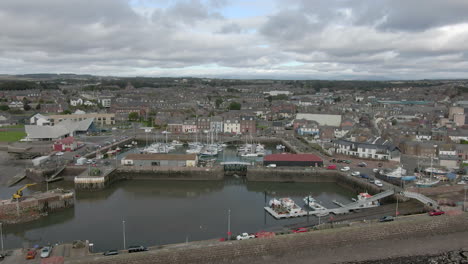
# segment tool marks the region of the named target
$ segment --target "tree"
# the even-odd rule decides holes
[[[136,112],[131,112],[130,114],[129,112],[128,119],[131,121],[135,121],[139,119],[139,114]]]
[[[392,126],[398,125],[396,124],[398,123],[396,119],[392,120]]]
[[[31,106],[28,104],[24,104],[23,108],[24,108],[25,111],[27,111],[31,110]]]
[[[61,114],[66,115],[71,114],[71,111],[67,109],[68,110],[64,110]]]
[[[0,105],[0,111],[8,111],[10,109],[8,105]]]
[[[230,110],[241,110],[241,104],[237,102],[231,102],[228,108]]]
[[[219,108],[220,106],[223,102],[224,101],[220,98],[217,98],[215,101],[216,108]]]

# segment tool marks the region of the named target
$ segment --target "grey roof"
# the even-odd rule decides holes
[[[341,115],[321,114],[297,113],[296,119],[303,119],[311,121],[316,121],[319,125],[324,126],[328,126],[339,127],[341,123],[342,117]]]
[[[62,137],[69,134],[72,134],[77,131],[83,132],[88,130],[95,118],[88,118],[81,121],[75,122],[68,119],[61,122],[54,126],[45,126],[29,125],[25,125],[25,132],[27,133],[27,137],[31,139],[54,139]]]

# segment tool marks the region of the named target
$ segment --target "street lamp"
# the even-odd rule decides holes
[[[228,236],[228,240],[232,239],[231,238],[231,211],[232,210],[228,209],[228,230],[227,234]]]
[[[466,210],[465,205],[466,207],[467,194],[468,186],[464,186],[464,203],[463,208],[465,212]]]
[[[3,256],[4,254],[4,248],[3,237],[2,224],[0,221],[0,236],[1,248],[1,252]]]
[[[126,248],[126,239],[125,224],[125,220],[122,221],[123,229],[123,244],[125,250]]]

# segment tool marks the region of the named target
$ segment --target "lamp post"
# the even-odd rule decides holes
[[[466,210],[465,205],[466,207],[467,194],[468,186],[464,186],[464,204],[463,208],[465,212]]]
[[[232,239],[231,238],[231,211],[232,210],[228,209],[228,230],[227,234],[228,236],[228,240]]]
[[[123,244],[125,250],[126,248],[126,239],[125,224],[125,220],[122,221],[123,229]]]
[[[0,221],[0,236],[1,248],[1,252],[3,256],[4,250],[3,235],[2,224]]]

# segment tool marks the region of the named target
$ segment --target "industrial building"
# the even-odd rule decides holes
[[[155,166],[184,167],[196,167],[198,163],[198,156],[195,154],[130,154],[121,160],[121,165],[132,166],[144,166],[146,167]]]
[[[312,154],[272,154],[264,157],[264,165],[267,166],[271,164],[275,164],[277,166],[288,166],[317,167],[323,167],[323,160],[316,155]]]

